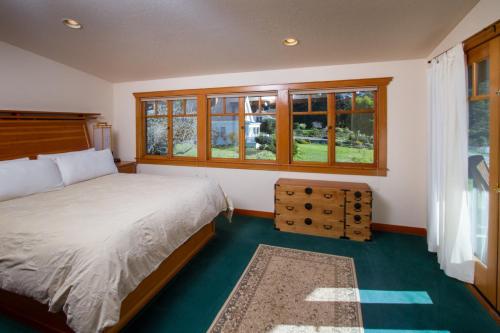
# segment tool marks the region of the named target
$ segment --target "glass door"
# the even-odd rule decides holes
[[[475,277],[475,284],[481,293],[495,306],[500,305],[497,301],[498,259],[498,232],[499,202],[498,189],[499,179],[498,175],[499,157],[498,151],[499,147],[499,91],[500,36],[467,51],[468,75],[469,122],[468,165],[468,196],[472,223],[473,247],[476,258]]]

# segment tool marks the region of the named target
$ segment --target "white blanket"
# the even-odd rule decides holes
[[[8,201],[0,202],[0,288],[33,298],[48,305],[51,312],[63,310],[66,314],[69,326],[77,332],[96,332],[113,325],[119,320],[121,301],[168,256],[192,235],[229,207],[224,194],[216,183],[205,178],[177,178],[149,175],[114,174],[72,185],[60,190]]]

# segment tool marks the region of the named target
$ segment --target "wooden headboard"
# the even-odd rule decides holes
[[[91,144],[87,128],[87,120],[97,118],[99,114],[93,113],[42,112],[28,111],[22,111],[0,110],[0,160],[5,160],[26,157],[35,158],[37,154],[53,153],[57,153],[87,149],[91,147]]]

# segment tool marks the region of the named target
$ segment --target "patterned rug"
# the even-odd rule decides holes
[[[207,332],[242,333],[258,332],[287,333],[310,333],[314,332],[329,333],[354,333],[363,332],[363,325],[354,262],[351,258],[270,246],[260,244],[240,279]]]

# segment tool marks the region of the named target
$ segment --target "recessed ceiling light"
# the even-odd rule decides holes
[[[282,43],[284,44],[282,45],[289,46],[295,46],[299,43],[297,39],[293,38],[286,38],[288,39],[284,39]]]
[[[83,26],[77,21],[73,19],[63,19],[63,24],[70,28],[75,29],[82,29]]]

